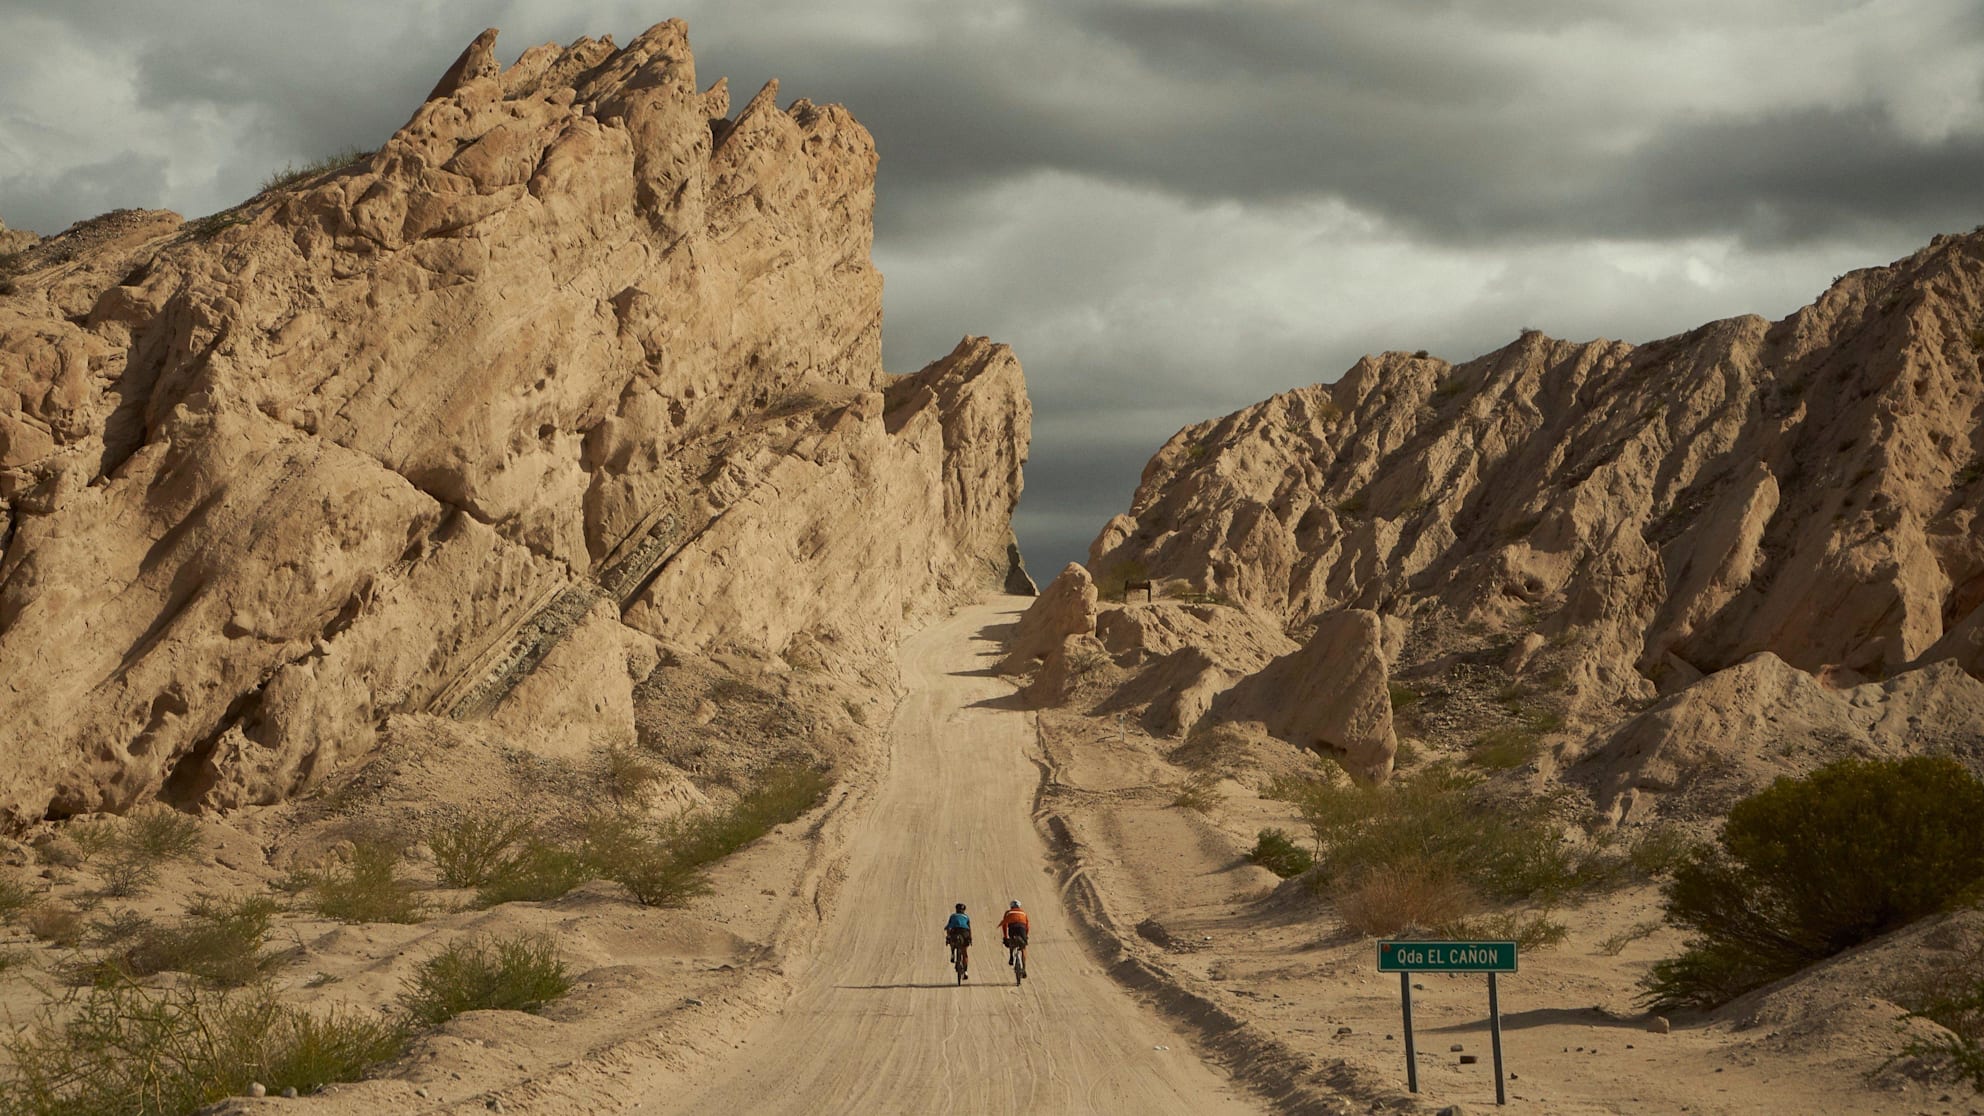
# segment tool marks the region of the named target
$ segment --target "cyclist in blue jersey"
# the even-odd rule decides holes
[[[960,980],[968,980],[968,973],[964,971],[968,966],[968,949],[971,943],[971,923],[964,903],[960,902],[944,924],[946,945],[955,951]]]

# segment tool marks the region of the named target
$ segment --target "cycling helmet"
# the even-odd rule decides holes
[[[963,913],[966,909],[966,905],[961,902],[956,904],[955,910]]]
[[[1017,899],[1010,902],[1010,909],[1021,909],[1021,904]]]

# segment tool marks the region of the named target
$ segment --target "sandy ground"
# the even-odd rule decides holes
[[[1068,833],[1070,862],[1094,885],[1100,919],[1134,965],[1191,1009],[1182,1017],[1218,1022],[1199,1037],[1273,1051],[1298,1081],[1333,1086],[1359,1109],[1495,1111],[1484,977],[1431,974],[1414,978],[1420,1094],[1407,1096],[1397,976],[1377,974],[1374,941],[1345,931],[1324,905],[1242,859],[1255,831],[1271,824],[1302,833],[1300,821],[1284,806],[1230,780],[1220,785],[1221,801],[1205,812],[1173,805],[1186,772],[1158,758],[1175,742],[1150,740],[1105,721],[1065,714],[1043,717],[1043,750],[1051,765],[1042,814]],[[1500,978],[1510,1113],[1842,1113],[1977,1113],[1984,1103],[1969,1087],[1869,1072],[1900,1045],[1893,1004],[1865,998],[1826,1003],[1819,1018],[1675,1018],[1667,1035],[1649,1032],[1650,1017],[1634,1005],[1636,982],[1654,960],[1678,952],[1682,936],[1662,927],[1608,952],[1605,939],[1659,919],[1658,889],[1642,886],[1553,914],[1571,929],[1565,944],[1522,955],[1520,972]]]

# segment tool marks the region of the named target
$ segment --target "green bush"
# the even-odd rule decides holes
[[[106,955],[84,969],[94,982],[114,977],[139,978],[166,971],[189,974],[217,987],[239,987],[256,981],[280,964],[279,956],[264,948],[278,904],[267,896],[218,897],[202,895],[189,906],[185,920],[167,927],[128,914],[94,926],[95,937],[109,948]]]
[[[547,901],[559,898],[596,876],[582,851],[564,847],[544,839],[534,837],[527,840],[516,853],[504,859],[487,877],[478,889],[477,900],[483,907],[518,901]]]
[[[136,860],[153,864],[161,864],[188,857],[198,851],[200,844],[200,826],[196,819],[166,807],[160,806],[130,815],[111,845]]]
[[[1381,785],[1361,786],[1342,780],[1278,780],[1268,792],[1295,805],[1310,826],[1318,849],[1318,884],[1350,884],[1376,866],[1411,869],[1435,876],[1445,871],[1489,899],[1501,901],[1553,900],[1573,890],[1603,882],[1603,858],[1575,851],[1566,843],[1553,800],[1481,796],[1479,777],[1441,763]]]
[[[593,875],[619,883],[643,906],[681,906],[710,889],[701,866],[723,855],[718,849],[727,843],[720,820],[684,819],[664,824],[623,816],[597,817],[588,828],[585,861]]]
[[[397,844],[381,840],[362,840],[338,856],[320,872],[307,877],[309,887],[315,892],[313,907],[323,917],[350,922],[418,923],[425,918],[425,909],[412,882],[401,874],[403,849]]]
[[[587,856],[602,877],[623,884],[643,905],[678,905],[708,889],[702,870],[764,836],[777,825],[792,821],[819,804],[833,783],[830,775],[804,766],[784,765],[767,770],[755,787],[728,810],[686,815],[661,825],[626,819],[602,819],[588,835]]]
[[[1657,964],[1644,983],[1644,1001],[1657,1008],[1702,1007],[1720,1003],[1931,914],[1977,897],[1984,874],[1984,786],[1953,758],[1914,756],[1903,760],[1841,760],[1801,778],[1784,778],[1733,807],[1717,844],[1699,849],[1680,864],[1666,889],[1667,920],[1695,933],[1683,955]]]
[[[0,1039],[0,1116],[181,1116],[228,1097],[245,1094],[253,1081],[276,1091],[313,1092],[332,1082],[358,1080],[369,1067],[395,1057],[405,1048],[406,1034],[400,1026],[352,1010],[319,1016],[278,1002],[267,988],[243,995],[190,989],[151,991],[129,982],[114,982],[90,990],[61,1018],[52,1011]]]
[[[522,935],[498,939],[476,937],[457,940],[421,965],[399,1000],[408,1023],[432,1027],[472,1010],[508,1010],[534,1012],[570,989],[573,981],[553,942],[544,935]]]
[[[441,882],[450,887],[462,888],[479,887],[489,882],[502,867],[510,850],[530,835],[529,821],[500,812],[478,812],[471,810],[437,822],[428,831],[427,842],[434,855]]]
[[[1284,879],[1299,875],[1313,867],[1314,859],[1312,854],[1295,843],[1286,832],[1278,828],[1266,828],[1258,832],[1256,845],[1248,852],[1248,860],[1273,872]]]

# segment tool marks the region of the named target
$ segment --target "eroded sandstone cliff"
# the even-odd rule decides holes
[[[725,83],[699,87],[683,24],[669,21],[620,48],[607,39],[533,48],[503,69],[485,32],[380,150],[193,223],[170,213],[121,211],[19,247],[0,313],[0,819],[15,824],[162,797],[186,806],[276,801],[375,746],[382,725],[404,716],[489,719],[524,737],[632,735],[631,696],[661,657],[722,647],[876,664],[901,627],[1006,579],[1031,415],[1019,366],[1007,348],[974,337],[914,376],[890,377],[880,366],[881,278],[869,260],[876,148],[844,108],[800,100],[780,109],[774,82],[733,113]],[[524,681],[563,662],[589,694],[569,710],[544,695],[518,703]]]
[[[1474,676],[1486,719],[1425,703],[1422,730],[1479,730],[1507,712],[1532,736],[1575,738],[1572,727],[1602,726],[1762,656],[1829,689],[1891,678],[1948,661],[1936,686],[1984,675],[1984,423],[1984,234],[1944,237],[1907,259],[1843,276],[1814,304],[1779,322],[1739,317],[1649,344],[1559,342],[1536,333],[1458,367],[1423,353],[1366,357],[1334,384],[1302,388],[1179,432],[1150,461],[1129,511],[1109,522],[1092,545],[1088,568],[1112,599],[1127,580],[1172,581],[1172,602],[1120,607],[1185,612],[1191,597],[1277,624],[1300,649],[1265,669],[1257,656],[1204,655],[1199,686],[1231,697],[1197,704],[1340,756],[1353,769],[1380,775],[1392,752],[1376,700],[1341,694],[1346,678],[1396,680],[1395,705],[1459,696]],[[1634,763],[1604,762],[1607,797],[1622,795]],[[1933,734],[1940,742],[1984,729],[1965,713]],[[1158,731],[1189,729],[1161,702],[1147,716]],[[1113,645],[1116,668],[1136,675],[1148,669]],[[1625,734],[1643,752],[1657,721]]]

